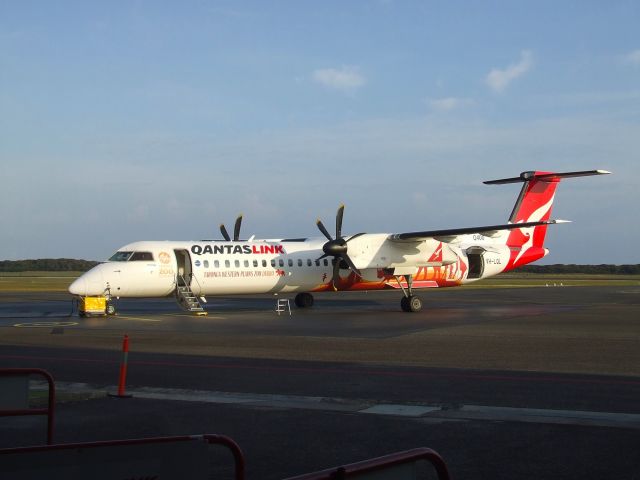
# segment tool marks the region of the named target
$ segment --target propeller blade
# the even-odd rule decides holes
[[[367,234],[365,232],[361,232],[361,233],[356,234],[352,236],[347,240],[345,241],[348,242],[362,235],[363,235]]]
[[[329,241],[333,240],[332,238],[319,218],[316,222],[316,224],[321,232],[322,232]]]
[[[237,218],[235,223],[234,230],[234,235],[233,239],[234,241],[238,241],[240,237],[240,230],[243,217],[242,213]]]
[[[334,291],[338,291],[337,284],[338,286],[339,276],[340,260],[339,258],[335,258],[333,264],[333,270],[332,283]]]
[[[231,239],[224,225],[225,224],[220,224],[220,231],[223,237],[226,241],[230,241]]]
[[[316,259],[315,261],[319,261],[329,256],[329,255],[325,253],[326,254],[324,254]]]
[[[340,256],[341,259],[345,261],[351,270],[355,273],[360,277],[363,277],[358,269],[354,264],[348,255],[344,254]]]
[[[342,225],[344,210],[344,204],[341,204],[338,209],[337,211],[336,218],[336,239],[338,239],[342,237],[341,233],[342,231]]]

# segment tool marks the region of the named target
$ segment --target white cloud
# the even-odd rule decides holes
[[[633,51],[622,56],[622,62],[627,65],[636,66],[640,66],[640,49],[638,49]]]
[[[514,80],[529,71],[533,65],[532,53],[528,50],[525,50],[521,52],[520,62],[510,65],[504,69],[495,68],[490,71],[485,80],[488,86],[496,92],[501,92]]]
[[[359,68],[355,66],[344,66],[339,69],[332,68],[318,69],[313,72],[313,80],[326,87],[346,91],[354,90],[361,87],[366,83],[366,79],[360,72]]]
[[[466,98],[450,97],[443,97],[445,98],[433,99],[428,99],[427,101],[429,106],[434,110],[438,111],[445,112],[467,107],[472,105],[475,103],[473,99]]]

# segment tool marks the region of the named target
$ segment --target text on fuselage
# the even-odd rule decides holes
[[[204,245],[204,246],[195,244],[191,247],[190,251],[195,255],[210,254],[285,254],[283,245]]]

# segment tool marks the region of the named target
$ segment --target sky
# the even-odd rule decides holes
[[[314,220],[333,226],[337,206],[345,203],[344,232],[392,233],[506,223],[520,186],[485,186],[481,181],[515,176],[527,170],[564,171],[607,169],[614,175],[566,180],[559,186],[552,217],[574,221],[550,228],[546,241],[551,253],[541,263],[639,263],[640,150],[640,2],[634,1],[311,1],[0,1],[0,259],[55,258],[106,259],[123,244],[139,240],[193,240],[220,237],[218,226],[222,221],[231,229],[236,215],[244,213],[243,235],[271,238],[319,236]]]

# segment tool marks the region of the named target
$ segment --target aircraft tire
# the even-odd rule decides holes
[[[414,312],[419,312],[422,308],[422,302],[420,298],[416,296],[410,296],[408,300],[409,307],[409,311]]]
[[[401,302],[401,306],[402,310],[406,312],[410,312],[409,298],[407,297],[402,297]]]
[[[416,296],[411,296],[409,297],[402,297],[401,302],[401,307],[403,311],[408,312],[419,312],[422,308],[422,302],[420,298]]]
[[[313,296],[309,293],[305,292],[304,293],[300,293],[296,295],[294,302],[298,308],[309,308],[313,306],[314,300]]]

